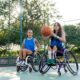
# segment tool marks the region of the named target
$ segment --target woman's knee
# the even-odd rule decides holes
[[[19,53],[22,53],[23,51],[24,50],[20,49]]]
[[[28,54],[32,54],[32,51],[28,51]]]
[[[26,54],[26,50],[24,48],[22,51],[23,56],[24,55]]]
[[[57,47],[55,45],[53,48],[54,51],[57,51]]]
[[[32,51],[25,49],[23,49],[23,54],[32,54]]]
[[[48,46],[48,50],[52,50],[50,46]]]
[[[19,52],[19,55],[22,55],[23,51],[22,48]]]

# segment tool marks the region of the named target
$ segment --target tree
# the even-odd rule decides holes
[[[23,31],[22,29],[23,33],[23,39],[25,36],[26,29],[31,28],[34,32],[34,36],[38,36],[39,39],[40,33],[40,28],[44,23],[45,25],[45,23],[49,25],[49,22],[52,17],[53,20],[55,16],[57,19],[57,15],[59,18],[59,14],[58,16],[55,8],[55,3],[51,4],[53,3],[49,3],[47,0],[43,1],[45,0],[23,0],[22,3],[23,1],[22,5],[23,9],[23,17],[22,22],[23,28],[22,26]],[[10,0],[10,3],[9,0],[5,0],[7,1],[0,1],[0,8],[2,11],[2,12],[0,11],[0,16],[4,17],[3,18],[3,22],[0,17],[1,30],[0,33],[1,34],[0,37],[1,37],[0,39],[2,42],[3,40],[3,43],[0,44],[4,44],[4,39],[5,37],[7,42],[9,41],[7,41],[9,37],[10,39],[10,43],[20,43],[18,42],[19,40],[19,28],[20,26],[19,15],[20,17],[19,13],[17,13],[17,7],[20,8],[18,5],[19,5],[19,0]],[[9,23],[9,18],[10,20],[10,25],[8,25]],[[9,11],[10,13],[10,19],[9,16]],[[6,35],[4,35],[5,33],[6,31]],[[4,38],[2,36],[1,38],[2,34],[4,37]],[[10,8],[10,12],[9,10]],[[17,14],[17,16],[15,15]],[[5,28],[2,28],[3,27]]]
[[[65,25],[64,28],[67,35],[67,43],[77,45],[75,46],[80,46],[80,25],[75,25],[77,26],[73,25]]]

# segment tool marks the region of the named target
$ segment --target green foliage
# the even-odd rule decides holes
[[[2,15],[7,16],[8,14],[8,1],[0,1],[0,15]]]
[[[7,42],[8,40],[8,33],[6,29],[2,30],[0,32],[0,45],[5,45],[7,43],[5,42],[9,43]]]
[[[3,57],[4,58],[4,57],[17,57],[19,53],[19,51],[6,50],[6,52],[4,53],[5,52],[0,50],[0,56],[2,58]],[[1,53],[2,52],[2,53]]]
[[[26,34],[25,36],[26,31],[28,28],[32,29],[34,33],[34,37],[38,36],[37,37],[39,41],[40,39],[40,35],[41,37],[40,32],[40,27],[44,24],[46,23],[49,24],[49,18],[53,18],[54,20],[54,15],[57,14],[55,7],[54,8],[55,4],[53,3],[54,4],[49,4],[49,2],[47,1],[41,0],[43,1],[39,0],[23,0],[22,3],[23,11],[22,18],[23,16],[22,21],[22,33],[23,31],[22,37],[25,38]],[[9,0],[4,0],[6,1],[0,1],[0,17],[1,15],[3,19],[0,18],[0,45],[4,45],[8,43],[18,43],[19,45],[20,41],[20,22],[19,18],[20,16],[19,13],[17,17],[16,15],[17,11],[16,10],[16,7],[20,3],[19,0],[10,0],[10,3]],[[16,11],[16,13],[14,12]],[[10,12],[10,16],[9,14]],[[6,25],[5,23],[6,21]],[[10,24],[8,23],[10,22]],[[9,20],[10,18],[10,21]]]
[[[80,46],[80,25],[75,25],[77,26],[73,25],[65,25],[64,28],[66,33],[67,41],[68,44],[72,44],[76,46]]]
[[[19,51],[7,50],[6,50],[5,54],[4,52],[0,50],[0,58],[9,57],[17,57],[19,53]],[[43,54],[43,50],[40,50],[39,53],[41,56]],[[1,52],[2,52],[2,53],[1,54]]]

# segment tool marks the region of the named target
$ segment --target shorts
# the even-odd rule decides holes
[[[56,46],[59,52],[56,53],[56,56],[63,56],[64,51],[65,49],[61,41],[57,40],[53,40],[55,41],[51,42],[50,46],[52,50],[54,46]]]
[[[51,40],[50,46],[54,47],[55,46],[59,49],[63,49],[64,47],[61,41],[57,40],[53,40],[52,42]]]

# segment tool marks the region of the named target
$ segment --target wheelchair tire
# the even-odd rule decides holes
[[[47,73],[50,68],[51,67],[46,64],[47,60],[47,54],[46,56],[47,52],[46,51],[45,55],[44,53],[40,61],[39,68],[40,73],[43,74]],[[44,70],[45,65],[46,67]]]
[[[66,51],[65,55],[67,59],[66,60],[66,65],[69,71],[72,75],[77,75],[79,67],[78,68],[78,63],[73,51]],[[70,59],[74,58],[72,59],[74,59],[74,64],[70,63],[69,58],[70,56],[71,58]],[[75,67],[74,70],[72,67],[74,66],[71,66],[71,64],[76,66]],[[76,67],[76,71],[75,69]]]
[[[41,55],[38,54],[34,55],[34,59],[33,57],[31,64],[34,71],[37,72],[39,71],[39,66],[40,60],[40,56]]]

